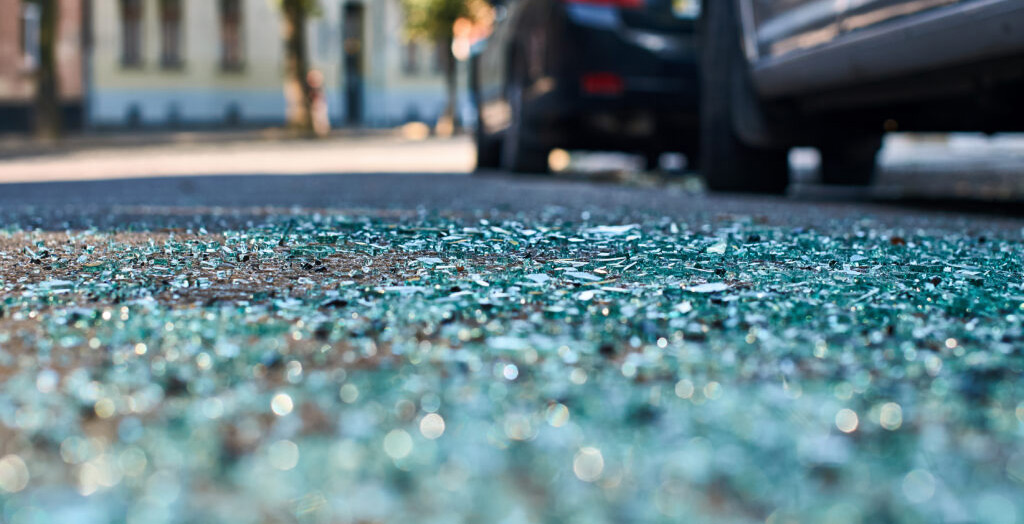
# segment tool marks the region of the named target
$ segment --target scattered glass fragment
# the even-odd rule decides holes
[[[238,230],[207,223],[187,230],[144,225],[132,229],[48,231],[7,225],[0,233],[0,350],[1,520],[45,522],[74,511],[79,498],[117,522],[223,521],[221,510],[199,503],[213,489],[235,522],[258,523],[275,514],[313,521],[463,521],[469,513],[464,501],[481,501],[474,511],[513,511],[549,522],[612,522],[624,507],[636,521],[997,522],[1024,514],[1024,502],[1013,496],[1024,483],[1024,454],[1018,446],[1024,411],[1019,382],[1024,334],[1023,237],[985,231],[986,242],[953,228],[890,228],[874,217],[792,230],[752,217],[714,217],[688,224],[658,217],[608,217],[594,212],[576,223],[558,216],[387,219],[357,216],[280,216],[271,213]],[[560,493],[558,503],[539,501],[535,493]]]

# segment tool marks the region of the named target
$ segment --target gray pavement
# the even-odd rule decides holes
[[[968,137],[957,141],[890,139],[884,155],[886,166],[879,184],[870,190],[823,189],[813,183],[813,158],[796,158],[797,182],[789,197],[722,196],[705,194],[696,176],[664,177],[630,171],[629,164],[598,156],[575,155],[569,172],[553,176],[513,176],[501,173],[468,174],[473,162],[472,144],[465,138],[417,141],[390,136],[337,137],[318,142],[277,140],[207,142],[181,141],[127,148],[112,146],[31,157],[0,159],[0,216],[8,226],[53,228],[110,227],[133,223],[172,227],[203,223],[207,227],[234,227],[275,214],[307,213],[315,210],[350,213],[455,214],[474,216],[527,214],[576,219],[584,213],[616,220],[655,215],[693,222],[733,215],[797,227],[848,226],[866,217],[910,228],[943,227],[983,231],[996,230],[1019,236],[1024,222],[1019,202],[1024,193],[1024,147],[1017,138],[989,141]],[[985,190],[968,196],[1002,198],[997,202],[964,199],[964,188]]]

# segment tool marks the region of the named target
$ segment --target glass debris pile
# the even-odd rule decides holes
[[[866,223],[831,232],[776,227],[741,218],[691,225],[662,219],[627,225],[422,218],[409,224],[366,217],[285,217],[239,231],[0,231],[0,522],[511,522],[969,522],[1024,522],[1024,297],[1020,241],[893,231]]]

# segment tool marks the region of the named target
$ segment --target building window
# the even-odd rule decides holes
[[[121,23],[122,29],[121,62],[124,67],[138,67],[142,65],[142,9],[141,0],[121,0]]]
[[[160,0],[161,53],[161,65],[165,68],[179,68],[182,64],[182,0]]]
[[[221,52],[221,64],[223,69],[229,71],[242,69],[243,64],[242,19],[242,8],[240,0],[220,0]]]
[[[403,45],[402,52],[402,57],[401,64],[403,73],[410,75],[417,74],[419,71],[419,46],[417,42],[410,40]]]
[[[40,58],[40,6],[33,3],[26,3],[22,5],[21,22],[21,37],[20,41],[24,67],[29,70],[33,70],[38,66]]]

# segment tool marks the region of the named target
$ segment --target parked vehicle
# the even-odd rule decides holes
[[[493,34],[471,59],[471,89],[479,114],[476,136],[479,168],[501,168],[517,172],[547,172],[549,152],[554,148],[612,150],[643,153],[653,165],[664,151],[683,152],[694,165],[698,154],[698,57],[695,32],[700,0],[494,0],[495,25]]]
[[[832,184],[870,184],[875,168],[875,159],[886,131],[1024,131],[1024,0],[703,0],[702,77],[701,127],[703,172],[711,189],[778,193],[786,188],[788,177],[788,148],[795,146],[815,146],[822,152],[822,181]]]

